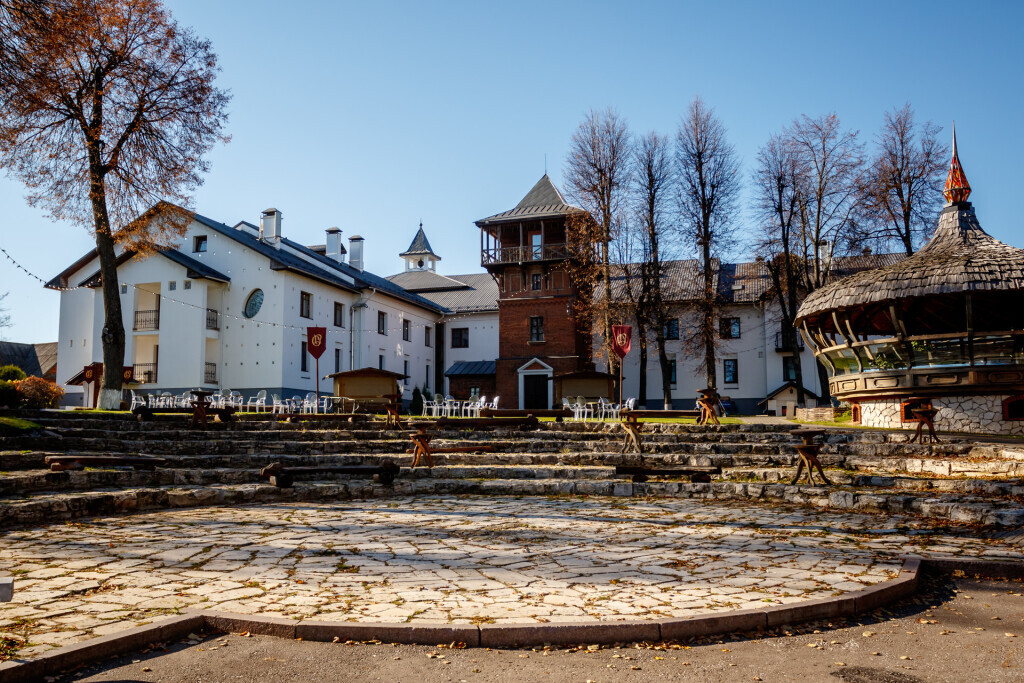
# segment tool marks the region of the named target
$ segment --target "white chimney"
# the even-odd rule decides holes
[[[340,263],[344,263],[344,256],[342,252],[341,241],[341,230],[336,227],[331,227],[326,230],[326,247],[325,254],[327,258],[334,260]]]
[[[278,247],[281,236],[281,227],[282,213],[274,208],[269,208],[262,212],[260,224],[260,234],[262,239]]]
[[[349,264],[358,271],[362,271],[364,267],[363,260],[363,246],[364,238],[358,235],[353,235],[349,240]]]

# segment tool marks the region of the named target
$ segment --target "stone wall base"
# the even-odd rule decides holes
[[[941,431],[1014,435],[1024,435],[1024,421],[1013,420],[1009,421],[1003,419],[1002,405],[1008,394],[997,395],[932,397],[932,406],[938,410],[935,420],[936,429]],[[865,426],[894,429],[910,429],[916,427],[916,422],[902,422],[901,417],[901,398],[875,400],[865,399],[859,401],[861,412],[861,424]]]

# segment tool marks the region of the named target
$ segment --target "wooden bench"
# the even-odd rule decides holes
[[[425,459],[427,467],[434,467],[433,454],[493,452],[493,446],[482,445],[477,446],[439,448],[433,448],[429,445],[434,436],[427,433],[427,425],[419,425],[415,434],[409,435],[415,446],[407,452],[414,454],[412,467],[417,467],[421,459]]]
[[[521,418],[534,417],[538,418],[547,417],[551,417],[556,419],[556,421],[567,418],[571,418],[573,414],[571,410],[567,410],[563,408],[556,409],[482,409],[480,412],[480,418]]]
[[[166,459],[150,456],[106,456],[84,455],[60,455],[56,456],[47,456],[43,459],[51,471],[58,472],[66,470],[80,470],[86,466],[105,465],[112,465],[131,466],[137,470],[151,470],[166,463]]]
[[[194,408],[190,407],[180,408],[158,407],[151,407],[140,406],[132,409],[132,413],[139,422],[150,421],[155,414],[186,414],[194,417],[190,426],[197,427],[200,420],[205,427],[205,415],[214,414],[221,422],[229,422],[233,420],[236,409],[232,407],[217,408],[213,407],[206,407],[201,414]]]
[[[279,488],[290,488],[294,483],[294,478],[298,475],[303,475],[327,473],[344,474],[353,476],[368,477],[377,476],[380,483],[387,486],[392,485],[401,468],[392,460],[386,458],[381,460],[380,465],[298,466],[288,467],[279,462],[275,462],[261,469],[260,474],[262,478],[268,479],[270,484]]]
[[[641,437],[642,425],[638,420],[644,418],[648,419],[665,418],[697,418],[701,415],[699,411],[678,410],[624,410],[620,414],[624,431],[624,436],[622,453],[633,452],[639,454],[643,452]]]
[[[505,428],[534,429],[540,425],[537,416],[530,415],[525,417],[496,417],[462,418],[455,419],[443,417],[430,421],[419,421],[409,424],[414,429],[426,428],[445,429],[466,429]]]
[[[616,475],[631,475],[634,482],[646,482],[650,476],[669,477],[689,476],[691,482],[700,483],[709,483],[712,475],[721,474],[721,468],[717,466],[689,466],[655,467],[640,465],[620,465],[616,467]]]

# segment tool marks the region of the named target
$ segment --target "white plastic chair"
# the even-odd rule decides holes
[[[260,390],[256,395],[249,398],[245,406],[247,411],[258,412],[265,412],[267,391],[265,390]]]
[[[272,394],[272,414],[283,414],[286,410],[287,406],[280,398],[278,394]]]
[[[593,409],[589,406],[588,406],[585,398],[581,396],[577,396],[577,403],[579,408],[581,419],[584,421],[588,420],[588,416],[593,417]]]
[[[421,416],[426,417],[430,415],[433,415],[436,408],[436,401],[430,400],[423,400],[423,406]]]
[[[302,408],[303,412],[312,413],[316,412],[317,402],[315,392],[308,392],[302,402]]]
[[[486,406],[491,410],[497,410],[500,396],[495,396],[493,400],[489,406]]]
[[[576,408],[574,404],[570,403],[567,397],[562,397],[562,407],[570,410],[573,414],[573,418],[574,422],[577,418],[577,413]]]
[[[133,391],[135,390],[130,390],[131,400],[131,405],[130,410],[133,410],[137,407],[147,407],[147,400],[145,396],[140,397]]]

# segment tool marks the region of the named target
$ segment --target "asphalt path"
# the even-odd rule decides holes
[[[187,683],[241,681],[386,681],[390,683],[567,681],[630,683],[636,681],[789,681],[841,683],[882,683],[1024,681],[1024,586],[1019,582],[986,580],[930,578],[917,595],[897,605],[854,621],[810,624],[759,634],[740,634],[684,643],[561,646],[503,650],[463,649],[448,643],[433,647],[371,643],[320,643],[233,634],[203,634],[65,674],[59,680]]]

